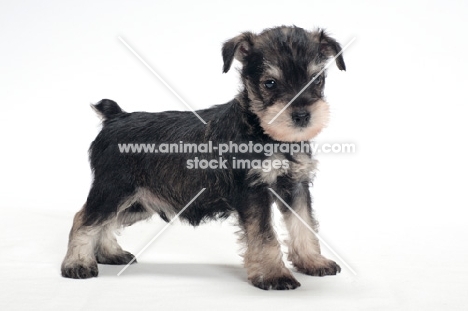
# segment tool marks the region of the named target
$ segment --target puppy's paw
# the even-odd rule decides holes
[[[302,285],[291,275],[282,275],[284,276],[272,277],[268,277],[260,276],[253,278],[250,280],[253,285],[261,289],[266,290],[292,290]]]
[[[117,254],[107,254],[105,255],[101,253],[102,254],[97,254],[96,259],[97,257],[97,262],[101,264],[116,265],[125,265],[131,262],[133,263],[131,264],[137,263],[136,258],[134,261],[135,256],[129,252],[125,251],[121,252],[123,253]]]
[[[98,276],[98,267],[96,262],[93,263],[88,265],[86,265],[81,263],[77,263],[64,266],[62,266],[61,271],[63,277],[78,279],[84,279]]]
[[[314,255],[306,260],[305,262],[293,263],[297,270],[302,273],[313,276],[318,276],[335,275],[341,271],[341,267],[335,262],[326,258],[321,255]]]

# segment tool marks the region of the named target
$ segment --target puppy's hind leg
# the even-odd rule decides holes
[[[103,261],[104,248],[106,251],[113,250],[112,254],[123,252],[115,239],[112,235],[112,223],[118,213],[119,207],[124,204],[128,205],[134,193],[133,187],[126,185],[122,185],[115,182],[100,183],[95,181],[95,182],[89,193],[87,201],[83,209],[76,214],[69,238],[68,250],[61,268],[62,276],[72,278],[88,278],[98,276],[98,270],[96,254],[100,254],[99,259]]]
[[[114,233],[117,228],[114,222],[103,227],[97,239],[95,250],[95,255],[97,262],[101,264],[118,265],[123,265],[127,264],[131,262],[136,264],[136,260],[133,260],[135,256],[129,252],[123,250],[118,243],[116,237]]]
[[[132,264],[137,262],[134,255],[122,249],[117,241],[114,231],[120,227],[129,226],[138,221],[146,219],[152,215],[139,203],[135,202],[125,209],[118,213],[118,215],[107,225],[103,227],[98,237],[95,252],[97,262],[101,264],[118,265],[125,265],[132,262]]]
[[[67,253],[61,267],[62,276],[70,278],[81,279],[95,277],[98,275],[98,268],[94,253],[95,246],[97,237],[101,229],[98,225],[85,225],[86,204],[74,217],[73,225],[69,235],[69,241]]]

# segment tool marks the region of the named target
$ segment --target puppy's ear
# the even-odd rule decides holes
[[[228,72],[232,64],[234,58],[243,63],[245,62],[245,58],[248,56],[252,49],[253,45],[253,40],[254,34],[250,32],[245,32],[225,42],[222,48],[222,55],[224,64],[223,67],[223,73]]]
[[[334,57],[342,51],[340,44],[335,40],[327,35],[324,30],[320,30],[319,37],[319,44],[320,54],[321,54],[327,58],[332,57]],[[342,54],[342,53],[335,59],[338,68],[345,71],[347,69],[346,68]]]

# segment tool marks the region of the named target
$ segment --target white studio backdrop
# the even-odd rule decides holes
[[[274,308],[291,305],[317,309],[386,310],[442,309],[463,310],[468,301],[464,294],[468,289],[466,261],[468,257],[466,218],[467,135],[467,107],[466,92],[468,63],[465,59],[468,3],[463,1],[238,1],[231,3],[208,1],[1,1],[0,6],[0,135],[1,139],[0,184],[0,244],[2,251],[0,274],[0,310],[26,310],[32,307],[45,310],[115,308],[183,308],[194,304],[201,309]],[[61,278],[59,270],[73,216],[85,201],[91,180],[86,150],[100,129],[99,119],[88,105],[104,98],[114,99],[126,111],[186,110],[185,106],[118,40],[119,35],[125,39],[180,96],[196,109],[224,103],[233,98],[240,86],[236,69],[222,75],[221,44],[246,30],[258,32],[267,27],[292,24],[305,28],[323,27],[344,46],[354,38],[354,43],[343,53],[348,71],[340,72],[333,64],[328,71],[326,94],[332,110],[331,125],[317,138],[318,142],[354,143],[357,147],[355,154],[319,155],[319,171],[313,190],[314,202],[324,238],[358,274],[345,270],[337,277],[320,279],[301,277],[302,287],[293,293],[261,292],[246,283],[231,224],[212,223],[196,229],[176,223],[144,255],[127,278],[116,277],[117,269],[102,267],[99,279],[78,282]],[[155,219],[124,231],[120,239],[129,251],[138,252],[165,223]],[[184,302],[176,298],[182,292],[188,297]]]

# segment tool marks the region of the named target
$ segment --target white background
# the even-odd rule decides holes
[[[159,1],[4,1],[0,2],[0,141],[1,147],[0,176],[0,310],[190,309],[211,310],[229,309],[392,310],[466,310],[468,286],[467,205],[467,104],[466,95],[468,66],[466,37],[468,4],[462,1],[233,1],[229,2]],[[358,147],[355,154],[319,155],[320,169],[313,189],[314,205],[321,224],[321,236],[357,272],[356,276],[324,247],[324,253],[341,264],[343,272],[335,277],[317,278],[294,273],[303,286],[288,292],[262,291],[247,283],[231,222],[213,223],[194,229],[183,224],[174,224],[140,256],[139,262],[117,277],[120,267],[100,266],[100,277],[88,280],[71,280],[60,277],[60,264],[65,252],[73,215],[84,203],[91,180],[86,151],[99,130],[99,120],[88,104],[104,98],[114,99],[127,111],[187,110],[118,40],[118,35],[126,39],[180,95],[196,109],[230,101],[239,89],[236,70],[222,75],[221,43],[243,31],[256,31],[283,24],[307,28],[324,27],[344,46],[355,36],[355,41],[344,54],[347,73],[330,66],[326,91],[332,110],[331,126],[318,137],[322,142],[352,142]],[[137,253],[165,224],[156,217],[151,221],[125,229],[119,240],[126,250]]]

